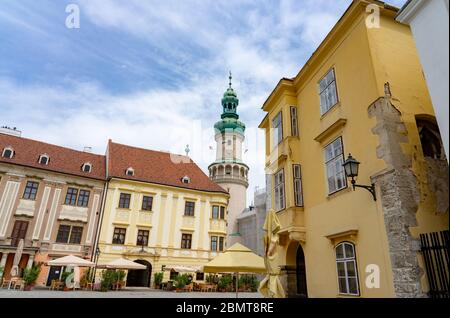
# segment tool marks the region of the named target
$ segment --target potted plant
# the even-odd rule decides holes
[[[174,279],[175,283],[175,287],[177,292],[179,292],[183,290],[188,283],[189,282],[189,278],[188,275],[184,274],[180,275],[179,275]]]
[[[71,289],[67,286],[66,281],[68,277],[73,273],[69,271],[64,271],[61,275],[61,280],[64,284],[64,289],[62,290],[66,291],[70,291]]]
[[[116,282],[120,287],[121,288],[125,285],[125,281],[124,281],[126,274],[127,273],[123,270],[120,270],[116,272]]]
[[[28,291],[32,290],[33,286],[34,286],[37,279],[41,270],[42,263],[37,263],[39,264],[33,264],[31,268],[28,268],[24,269],[23,276],[24,284],[25,282],[24,290]]]
[[[154,279],[155,289],[160,289],[161,287],[161,286],[163,279],[163,272],[159,272],[154,274]]]
[[[223,275],[219,280],[217,284],[218,286],[219,291],[226,292],[233,288],[232,287],[233,280],[232,276],[228,275]]]
[[[101,290],[102,292],[106,292],[111,289],[114,282],[115,281],[117,280],[117,273],[116,275],[115,271],[111,270],[107,269],[109,270],[104,270],[101,275]]]

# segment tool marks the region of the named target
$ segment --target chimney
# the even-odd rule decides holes
[[[83,152],[90,153],[92,153],[92,147],[90,147],[86,146],[85,148],[84,146]]]
[[[0,127],[0,133],[1,133],[18,137],[21,137],[22,132],[15,127],[12,128],[7,126],[4,126]]]

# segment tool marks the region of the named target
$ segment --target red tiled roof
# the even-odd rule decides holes
[[[106,156],[84,152],[49,144],[33,140],[0,133],[0,162],[8,163],[45,170],[100,180],[106,180]],[[14,155],[12,159],[2,157],[4,147],[12,147],[14,151]],[[43,165],[38,162],[39,158],[42,154],[46,154],[50,157],[48,165]],[[92,163],[92,170],[89,174],[81,170],[83,163]]]
[[[150,150],[114,143],[110,140],[108,146],[108,153],[109,177],[115,177],[119,178],[159,184],[209,192],[217,192],[228,193],[222,187],[210,180],[208,176],[188,157],[171,154],[166,152],[162,152]],[[126,175],[126,170],[130,167],[134,169],[134,175],[130,176]],[[189,184],[184,183],[180,180],[187,175],[191,179]]]

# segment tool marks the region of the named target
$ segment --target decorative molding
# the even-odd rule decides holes
[[[7,226],[9,225],[10,218],[12,214],[13,207],[17,196],[20,185],[20,183],[15,181],[8,181],[2,196],[0,200],[0,237],[5,237],[6,233]]]
[[[49,196],[51,191],[51,187],[47,186],[45,186],[43,195],[38,213],[36,223],[33,232],[32,239],[34,240],[38,240],[40,236],[42,225],[44,218],[48,202]]]
[[[86,207],[82,207],[63,205],[58,219],[60,220],[79,221],[85,223],[87,223],[88,217],[88,208]]]
[[[88,234],[86,240],[86,244],[90,244],[92,241],[94,230],[96,224],[95,219],[96,219],[97,211],[100,199],[100,195],[95,193],[93,203],[90,213],[90,218],[88,228]]]
[[[332,134],[341,129],[346,125],[347,121],[348,120],[344,118],[340,118],[337,120],[327,128],[314,138],[314,140],[320,143],[322,143]]]
[[[396,19],[398,22],[406,24],[410,24],[417,14],[422,8],[429,0],[412,0],[404,7],[398,13]]]
[[[49,216],[48,219],[46,228],[44,234],[44,241],[49,241],[51,236],[52,231],[58,205],[60,196],[62,190],[58,188],[59,189],[55,189],[55,190]]]
[[[36,205],[36,201],[32,200],[20,199],[19,202],[19,204],[16,210],[15,215],[22,216],[33,217],[34,215]]]
[[[53,244],[52,246],[52,250],[54,251],[73,252],[81,252],[81,245],[77,245],[59,244]]]
[[[337,240],[340,240],[349,239],[353,241],[355,241],[358,234],[358,228],[351,228],[347,229],[336,232],[326,235],[324,236],[329,239],[333,245],[334,245]]]

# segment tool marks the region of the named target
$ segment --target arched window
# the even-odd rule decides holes
[[[3,158],[7,158],[12,159],[14,155],[14,151],[11,147],[7,147],[3,149],[2,156]]]
[[[129,176],[134,176],[134,169],[131,167],[129,167],[126,171],[126,175]]]
[[[335,250],[336,254],[337,271],[338,279],[339,290],[339,294],[348,295],[354,295],[359,296],[359,283],[358,278],[356,257],[355,248],[354,244],[348,242],[344,242],[337,245]]]
[[[50,157],[49,159],[49,156],[47,154],[43,154],[39,156],[39,161],[38,159],[39,164],[44,165],[48,165]]]
[[[416,121],[422,148],[425,157],[429,157],[435,159],[443,159],[443,151],[442,147],[443,147],[439,130],[438,126],[430,120],[425,119],[421,118],[416,118]]]
[[[86,173],[90,173],[92,170],[92,164],[88,163],[84,163],[82,166],[82,171]]]

